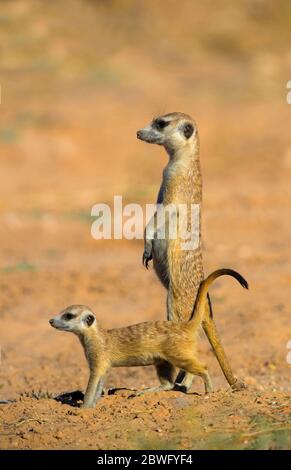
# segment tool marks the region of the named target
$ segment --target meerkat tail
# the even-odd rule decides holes
[[[228,275],[235,278],[239,282],[243,288],[247,289],[249,288],[248,283],[239,273],[231,269],[223,268],[225,269],[219,269],[210,274],[205,280],[201,282],[198,293],[191,316],[189,321],[196,325],[202,322],[205,310],[205,304],[207,300],[208,291],[211,285],[214,281],[217,278],[224,275]]]

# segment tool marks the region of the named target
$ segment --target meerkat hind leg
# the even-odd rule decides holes
[[[215,322],[214,322],[211,303],[209,293],[207,297],[208,300],[205,307],[205,315],[202,324],[203,329],[206,335],[214,353],[220,365],[222,371],[227,381],[231,387],[235,391],[240,390],[245,388],[245,384],[234,376],[232,370],[218,334]],[[190,388],[192,384],[193,380],[193,375],[189,374],[184,371],[180,371],[176,379],[176,386],[183,391],[187,392]]]
[[[205,315],[202,324],[203,329],[210,343],[214,353],[218,361],[224,375],[227,381],[233,390],[236,391],[246,388],[244,382],[234,376],[230,364],[228,360],[217,331],[216,325],[213,318],[212,309],[210,298],[208,293],[207,300],[205,311]]]
[[[205,388],[205,392],[206,394],[211,393],[213,392],[213,388],[212,381],[210,377],[209,373],[206,369],[202,376],[204,383]]]
[[[156,366],[156,370],[160,381],[160,385],[158,386],[147,388],[138,392],[134,395],[139,396],[140,396],[144,394],[145,393],[151,392],[168,391],[173,389],[175,385],[173,380],[174,376],[175,369],[174,369],[173,365],[168,362],[164,361],[157,363]]]
[[[200,376],[203,380],[205,388],[205,393],[211,393],[213,390],[212,382],[210,376],[206,367],[200,363],[194,358],[195,359],[190,359],[186,363],[179,365],[182,369],[186,371],[185,379],[188,375],[192,380],[193,375],[197,375]]]

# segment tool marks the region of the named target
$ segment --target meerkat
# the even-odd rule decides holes
[[[201,239],[201,221],[202,181],[199,152],[199,137],[196,123],[189,115],[178,112],[174,112],[156,118],[147,126],[137,132],[137,138],[148,143],[160,145],[164,147],[169,157],[168,163],[164,169],[162,183],[158,194],[157,203],[163,207],[176,207],[179,218],[179,205],[184,204],[187,209],[183,216],[187,227],[191,232],[191,208],[195,205],[199,208],[196,223],[198,239],[195,248],[185,249],[185,241],[178,237],[172,239],[167,234],[164,238],[158,236],[158,232],[161,228],[157,219],[157,211],[145,229],[143,264],[148,268],[149,261],[153,260],[153,265],[156,273],[161,282],[167,290],[167,320],[184,321],[189,319],[192,311],[192,303],[197,294],[200,284],[204,277],[203,269]],[[243,383],[234,377],[232,370],[220,340],[213,317],[209,295],[206,307],[206,314],[203,320],[203,328],[205,332],[227,381],[233,389],[239,389],[244,387]],[[188,390],[191,386],[193,377],[180,373],[176,381]],[[165,224],[169,226],[169,217],[165,219]]]
[[[90,371],[89,379],[82,406],[86,408],[95,406],[98,399],[101,395],[103,388],[105,375],[111,367],[122,367],[155,365],[160,382],[159,386],[146,389],[138,393],[139,395],[144,393],[165,390],[172,390],[175,386],[174,376],[175,366],[192,375],[199,375],[203,380],[206,394],[212,391],[212,383],[206,366],[200,363],[196,356],[196,347],[197,335],[205,313],[205,304],[209,287],[216,278],[223,275],[233,276],[244,288],[248,288],[247,281],[238,273],[230,269],[219,269],[211,274],[201,283],[190,320],[178,322],[172,321],[152,321],[115,329],[105,330],[100,327],[92,310],[83,305],[72,305],[63,310],[60,314],[49,320],[50,325],[57,329],[72,332],[78,336],[83,347]]]

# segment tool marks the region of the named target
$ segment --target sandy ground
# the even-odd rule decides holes
[[[198,28],[201,41],[188,61],[177,55],[181,48],[189,55],[188,40],[192,32],[179,26],[176,38],[169,38],[170,47],[156,41],[172,20],[169,16],[159,23],[154,20],[157,6],[153,2],[144,22],[141,41],[132,25],[131,9],[114,11],[108,26],[106,8],[99,13],[99,29],[85,28],[94,18],[89,1],[82,10],[83,20],[74,31],[66,31],[59,19],[61,13],[69,14],[73,25],[77,23],[80,1],[69,12],[65,2],[39,8],[36,2],[8,2],[3,10],[1,37],[5,53],[3,69],[0,140],[1,145],[0,226],[0,329],[1,341],[0,400],[13,400],[0,406],[0,449],[109,449],[183,449],[290,448],[290,366],[287,362],[287,343],[290,339],[290,236],[291,114],[278,83],[284,83],[286,68],[283,43],[278,38],[278,27],[284,37],[285,19],[275,19],[271,46],[267,32],[262,42],[254,40],[269,17],[254,20],[251,14],[231,11],[244,36],[235,50],[203,42],[203,27]],[[249,281],[250,291],[244,291],[230,279],[218,280],[211,290],[215,316],[222,340],[236,375],[244,379],[248,387],[244,392],[231,392],[202,333],[199,355],[208,364],[216,391],[205,398],[199,378],[195,382],[190,393],[167,392],[132,398],[130,390],[154,385],[157,381],[152,367],[111,370],[106,385],[109,391],[93,410],[81,410],[73,400],[68,405],[55,400],[59,394],[85,389],[88,373],[79,341],[71,335],[53,330],[47,320],[68,304],[85,303],[93,308],[102,326],[110,328],[148,320],[165,318],[165,293],[151,269],[147,272],[141,265],[142,241],[95,241],[91,236],[91,207],[98,202],[112,203],[114,194],[122,194],[126,202],[153,203],[166,159],[161,148],[147,146],[135,139],[135,132],[156,114],[174,110],[189,112],[197,119],[202,142],[201,155],[204,180],[203,233],[205,272],[221,267],[231,267],[241,272]],[[209,34],[215,35],[216,19],[199,6],[193,22],[206,21]],[[117,18],[121,18],[118,49],[110,42]],[[97,51],[100,37],[110,52],[110,61]],[[236,30],[228,31],[221,16],[220,27],[235,38]],[[156,43],[155,55],[149,54],[149,47]],[[94,44],[97,49],[87,49],[87,44]]]

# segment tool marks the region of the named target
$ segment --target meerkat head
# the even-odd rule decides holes
[[[179,112],[172,113],[157,117],[147,126],[137,132],[137,138],[148,143],[153,143],[164,146],[166,150],[175,151],[184,147],[197,147],[198,136],[196,124],[190,116]]]
[[[73,305],[68,307],[63,310],[57,315],[48,321],[53,327],[60,330],[72,332],[79,335],[85,334],[89,328],[96,328],[97,322],[94,313],[87,307],[83,305]]]

